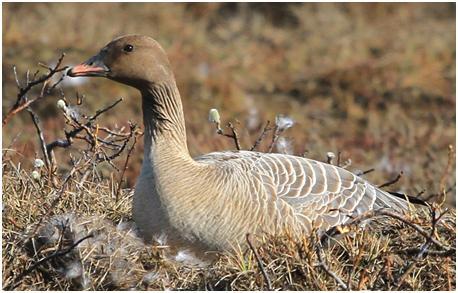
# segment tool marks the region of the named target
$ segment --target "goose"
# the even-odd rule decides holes
[[[104,77],[137,89],[141,92],[144,130],[144,156],[141,171],[135,187],[132,210],[133,218],[145,241],[150,241],[159,235],[165,235],[169,242],[218,251],[234,248],[236,244],[243,245],[247,233],[276,235],[286,231],[298,236],[311,233],[312,229],[324,231],[347,222],[353,217],[373,209],[390,208],[400,212],[408,210],[408,202],[379,189],[364,179],[340,167],[311,159],[290,155],[249,151],[231,151],[215,152],[194,158],[190,156],[187,146],[184,114],[179,91],[166,53],[156,40],[140,35],[127,35],[115,39],[102,48],[99,53],[86,61],[69,69],[67,74],[72,77]]]

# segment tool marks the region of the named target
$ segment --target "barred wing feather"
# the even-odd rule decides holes
[[[220,165],[225,165],[244,171],[239,173],[241,177],[249,176],[240,181],[251,183],[249,190],[258,208],[264,209],[265,213],[275,218],[276,229],[281,230],[287,225],[294,229],[303,230],[307,233],[311,231],[312,226],[324,231],[330,228],[344,223],[354,216],[375,208],[391,207],[400,210],[407,210],[407,203],[375,187],[362,178],[353,174],[347,170],[336,166],[297,156],[239,151],[241,152],[225,152],[208,154],[196,160],[206,162],[216,162]]]

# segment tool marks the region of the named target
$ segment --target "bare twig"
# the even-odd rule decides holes
[[[267,273],[266,272],[262,262],[258,253],[253,244],[251,240],[251,235],[252,234],[248,233],[246,235],[246,240],[256,259],[258,264],[258,266],[262,274],[263,275],[267,285],[267,289],[268,291],[272,291],[273,290],[272,288],[271,281]]]
[[[50,175],[52,176],[53,170],[53,163],[50,159],[49,154],[47,150],[47,147],[43,132],[41,128],[39,119],[35,112],[29,107],[28,106],[27,110],[30,114],[33,122],[35,126],[40,142],[41,149],[44,157],[46,166]]]
[[[434,208],[432,208],[431,210],[430,208],[431,216],[431,225],[432,229],[430,235],[426,239],[425,243],[421,246],[417,254],[414,259],[407,267],[404,271],[404,272],[399,279],[397,284],[395,288],[396,291],[399,290],[402,285],[403,284],[405,279],[411,272],[416,266],[426,252],[431,243],[432,243],[435,232],[436,224],[440,217],[436,218],[436,213]]]
[[[236,129],[232,123],[230,121],[227,126],[228,127],[231,129],[232,133],[233,134],[228,134],[224,133],[222,129],[217,129],[217,133],[220,135],[228,137],[233,139],[235,145],[237,149],[237,150],[241,150],[241,148],[238,133]]]
[[[136,144],[137,140],[137,136],[135,135],[133,135],[133,142],[131,146],[128,150],[127,156],[119,178],[118,183],[117,189],[115,195],[116,202],[118,201],[119,195],[121,188],[122,181],[130,158],[132,152]],[[135,131],[136,125],[131,124],[131,133]]]
[[[28,107],[33,103],[39,99],[43,98],[44,94],[43,90],[47,84],[48,80],[57,73],[65,70],[69,67],[67,66],[59,68],[66,53],[62,53],[56,64],[53,68],[47,67],[49,71],[48,73],[37,79],[35,79],[36,73],[31,81],[27,81],[27,84],[23,87],[21,86],[17,77],[17,74],[15,66],[13,69],[15,77],[19,90],[15,104],[12,107],[8,112],[3,119],[2,124],[6,125],[10,118]],[[44,82],[42,89],[41,94],[34,98],[29,100],[26,99],[26,94],[35,86]],[[51,87],[53,88],[62,81],[60,79],[57,83]]]
[[[376,170],[374,168],[370,168],[370,169],[363,171],[355,173],[357,174],[355,175],[360,176],[365,175],[374,171]]]
[[[454,149],[452,145],[448,145],[448,159],[446,167],[444,170],[440,180],[440,185],[439,183],[440,188],[440,192],[442,196],[442,197],[439,202],[439,205],[442,206],[445,201],[446,197],[446,181],[449,176],[450,173],[454,162],[455,162],[455,153]]]
[[[449,257],[455,255],[455,251],[453,250],[449,250],[443,251],[435,250],[420,248],[408,248],[408,249],[401,251],[404,253],[408,255],[417,255],[421,252],[423,251],[423,254],[426,255],[441,257]]]
[[[89,126],[89,122],[91,122],[98,118],[97,117],[113,108],[114,107],[122,101],[123,101],[123,98],[119,98],[119,99],[110,105],[102,109],[97,110],[95,115],[91,116],[88,120],[90,121],[85,125]]]
[[[344,225],[344,226],[357,224],[367,219],[379,216],[387,216],[398,220],[411,227],[417,231],[421,235],[426,239],[430,239],[430,241],[439,247],[445,250],[450,251],[448,250],[456,251],[455,247],[449,247],[443,244],[436,239],[429,235],[429,233],[419,226],[411,221],[410,221],[401,215],[394,212],[389,211],[385,209],[376,209],[378,210],[373,210],[366,212],[355,218],[350,222]]]
[[[97,117],[106,112],[114,107],[124,99],[121,98],[104,108],[97,110],[95,114],[89,118],[87,122],[83,124],[76,119],[72,117],[71,121],[75,123],[76,127],[70,131],[65,133],[66,139],[58,139],[46,145],[46,149],[49,156],[55,147],[67,148],[72,145],[74,137],[78,139],[77,134],[84,130],[89,134],[92,140],[87,141],[91,144],[95,144],[96,139],[92,133],[91,128],[92,130],[92,125],[93,121],[97,119]]]
[[[377,187],[380,188],[381,188],[389,186],[394,184],[399,181],[402,177],[403,175],[403,171],[401,171],[394,179],[382,184]]]
[[[17,74],[17,70],[16,66],[13,66],[13,72],[15,79],[16,84],[19,89],[21,88],[21,83],[20,85],[19,79]]]
[[[276,143],[280,135],[283,131],[283,129],[279,128],[277,124],[274,129],[274,133],[273,133],[271,142],[268,148],[268,151],[266,152],[271,153],[273,150],[274,146]]]
[[[265,125],[261,133],[253,145],[250,149],[250,151],[254,151],[259,145],[266,135],[268,131],[272,130],[272,128],[269,128],[270,122],[269,120],[268,120]]]
[[[321,243],[318,241],[316,245],[316,251],[318,258],[319,262],[319,266],[330,276],[336,281],[339,286],[341,286],[343,290],[348,290],[348,289],[347,285],[343,282],[341,278],[339,277],[332,271],[330,269],[326,263],[324,259],[323,254]]]
[[[123,145],[120,147],[118,151],[108,156],[102,148],[101,151],[103,154],[101,157],[98,153],[97,156],[96,155],[98,164],[99,163],[108,161],[109,162],[121,155],[130,140],[131,137],[129,137],[125,139]],[[132,131],[132,136],[134,133],[134,131]]]
[[[120,137],[127,137],[131,135],[128,133],[116,132],[112,130],[105,127],[99,127],[99,130],[103,131],[111,135],[117,136]],[[119,130],[122,131],[122,130],[123,129]]]
[[[435,197],[446,195],[454,190],[455,190],[456,186],[456,181],[454,184],[444,191],[442,191],[439,193],[433,193],[424,198],[425,201],[428,201]],[[424,193],[424,192],[425,191],[421,192]]]

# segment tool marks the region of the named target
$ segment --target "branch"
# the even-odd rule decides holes
[[[267,289],[268,291],[272,291],[273,290],[272,288],[271,281],[268,275],[265,270],[262,262],[257,251],[251,241],[251,234],[247,233],[246,235],[246,239],[249,246],[252,251],[253,252],[258,264],[258,266],[267,284]]]
[[[47,147],[43,132],[40,125],[40,121],[38,117],[34,111],[29,107],[28,106],[27,110],[30,114],[33,122],[35,126],[40,142],[41,149],[44,157],[45,159],[46,166],[50,175],[53,172],[52,167],[53,165],[50,159],[49,154],[47,150]]]
[[[254,151],[259,145],[264,138],[268,131],[272,130],[272,128],[269,128],[270,121],[268,120],[261,133],[259,137],[258,137],[253,145],[250,149],[250,151]]]
[[[114,107],[124,99],[122,98],[120,98],[112,104],[102,109],[96,111],[96,114],[90,117],[88,123],[85,124],[88,126],[89,126],[90,122],[91,122],[98,118],[97,117],[106,112]]]
[[[439,247],[445,250],[450,251],[456,251],[455,247],[449,247],[443,244],[434,238],[430,235],[422,228],[418,225],[412,222],[400,215],[396,213],[387,210],[381,209],[376,210],[372,210],[365,213],[355,218],[349,223],[342,226],[345,226],[357,224],[367,219],[379,216],[387,216],[398,220],[406,224],[414,229],[421,235],[426,239],[428,239],[433,243]],[[442,213],[440,217],[442,217]]]
[[[381,188],[392,185],[399,181],[403,175],[403,174],[402,170],[397,176],[397,177],[392,180],[382,184],[377,187],[380,188]]]
[[[279,128],[277,124],[274,129],[274,131],[271,142],[268,148],[268,153],[271,153],[275,144],[277,141],[280,135],[283,131],[284,129]]]
[[[429,195],[423,200],[428,201],[429,201],[433,198],[444,194],[445,192],[445,196],[446,195],[455,189],[456,185],[456,182],[446,190],[439,193],[433,193]],[[424,192],[425,191],[421,192],[424,193]]]
[[[66,137],[64,141],[64,139],[58,139],[46,145],[46,148],[49,156],[53,149],[57,147],[66,148],[72,145],[73,141],[73,138],[77,138],[77,134],[78,134],[85,129],[88,134],[93,136],[89,129],[92,125],[93,121],[97,119],[97,117],[106,112],[114,107],[124,99],[120,98],[112,104],[102,109],[96,111],[96,114],[88,118],[88,120],[84,125],[76,119],[70,119],[77,126],[73,130],[64,133]]]
[[[436,212],[434,208],[430,208],[431,216],[431,227],[432,227],[430,235],[426,239],[425,243],[421,246],[417,254],[414,259],[401,276],[396,286],[396,291],[398,291],[404,282],[405,279],[415,267],[420,260],[421,260],[428,249],[434,238],[433,237],[435,233],[436,229],[436,225],[438,221],[447,211],[446,211],[441,214],[436,218]],[[451,251],[453,250],[449,250],[447,252]]]
[[[37,100],[45,96],[44,89],[46,86],[49,79],[54,75],[59,72],[66,70],[69,67],[67,66],[59,68],[66,53],[62,53],[56,64],[53,68],[47,67],[49,73],[43,76],[36,80],[35,78],[38,72],[34,74],[32,81],[29,81],[27,76],[27,83],[25,87],[21,87],[18,79],[15,66],[13,69],[15,76],[16,82],[18,86],[19,90],[16,101],[12,108],[8,112],[5,116],[2,122],[3,125],[6,125],[10,118],[28,107]],[[26,94],[35,86],[44,82],[41,93],[36,97],[30,100],[26,100]],[[58,84],[62,81],[63,77],[57,82],[48,90],[47,94]]]
[[[217,129],[217,133],[220,135],[228,137],[233,139],[237,150],[241,150],[241,148],[238,134],[236,129],[230,121],[227,126],[228,127],[231,129],[232,133],[233,134],[225,134],[222,129]]]
[[[364,171],[358,172],[354,175],[360,176],[365,175],[374,171],[376,170],[374,168],[370,168],[370,169]]]
[[[119,178],[118,185],[115,196],[116,202],[118,201],[119,193],[120,193],[122,180],[124,176],[131,154],[136,144],[137,140],[137,136],[135,135],[133,136],[134,140],[133,143],[129,149],[127,155],[122,171]],[[137,125],[131,125],[131,133],[135,130],[136,126]],[[130,140],[130,137],[127,139]]]
[[[436,250],[425,249],[413,248],[409,248],[403,251],[403,252],[408,255],[416,255],[423,251],[424,255],[427,255],[441,257],[449,257],[455,255],[455,251],[453,250],[442,251]]]
[[[323,255],[321,244],[320,242],[317,242],[316,248],[316,252],[319,260],[319,266],[330,276],[341,286],[343,290],[348,290],[348,288],[346,284],[332,271],[331,271],[327,265],[324,260]]]
[[[99,127],[99,130],[103,131],[111,135],[117,136],[120,137],[127,137],[131,135],[128,133],[116,132],[112,130],[105,127]],[[121,130],[122,132],[122,129]]]
[[[455,161],[455,152],[453,146],[454,145],[449,145],[448,148],[448,159],[446,167],[441,177],[439,187],[440,185],[440,192],[442,196],[442,198],[439,205],[442,206],[445,201],[447,192],[446,191],[446,180],[450,173],[452,169],[453,164]]]

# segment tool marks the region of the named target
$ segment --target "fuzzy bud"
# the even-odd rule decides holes
[[[35,159],[34,163],[34,167],[37,168],[41,168],[45,165],[43,161],[40,159]]]
[[[220,124],[220,115],[217,109],[210,109],[209,114],[209,122]]]
[[[39,181],[41,177],[41,175],[38,171],[34,170],[31,174],[31,176],[35,181]]]
[[[66,103],[63,99],[59,99],[57,102],[57,107],[60,109],[65,110],[67,107]]]
[[[292,118],[285,116],[281,115],[277,115],[275,121],[276,125],[279,130],[283,131],[287,129],[292,127],[294,125],[294,121]]]

